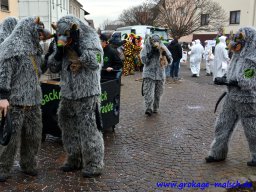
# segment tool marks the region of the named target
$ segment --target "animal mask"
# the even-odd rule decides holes
[[[245,40],[245,34],[241,32],[237,33],[236,33],[233,38],[230,42],[228,46],[229,49],[235,52],[240,52],[241,50],[244,46],[246,41]]]
[[[41,22],[39,17],[36,17],[35,22],[37,31],[38,31],[39,36],[40,40],[43,40],[44,41],[53,37],[53,36],[50,31],[44,28],[44,26],[43,22]]]
[[[72,24],[70,28],[69,29],[64,31],[65,32],[60,32],[57,27],[56,25],[52,24],[53,29],[57,30],[57,46],[62,47],[68,46],[72,44],[72,42],[80,40],[79,39],[79,30],[77,24]]]

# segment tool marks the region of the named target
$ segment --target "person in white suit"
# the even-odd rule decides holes
[[[228,52],[226,44],[226,36],[222,36],[219,38],[220,42],[216,45],[215,50],[215,54],[213,68],[213,81],[214,81],[216,77],[221,78],[227,73],[228,65],[229,60],[230,60],[228,56]]]
[[[191,50],[190,59],[190,66],[192,74],[192,77],[199,77],[200,71],[200,67],[204,50],[203,46],[201,44],[199,39],[197,39],[196,41],[195,39],[195,44],[196,45],[192,46]]]

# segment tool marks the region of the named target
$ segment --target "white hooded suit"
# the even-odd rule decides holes
[[[200,70],[200,66],[202,58],[203,52],[204,54],[204,49],[202,45],[200,44],[200,40],[196,39],[198,40],[195,40],[195,44],[196,45],[192,46],[191,50],[190,61],[190,65],[191,71],[193,75],[199,76]]]
[[[227,69],[223,69],[222,62],[224,62],[228,63],[229,59],[228,55],[228,51],[226,49],[226,37],[224,36],[222,36],[219,38],[220,42],[216,45],[215,50],[215,54],[213,68],[213,80],[217,77],[222,77],[227,73]]]

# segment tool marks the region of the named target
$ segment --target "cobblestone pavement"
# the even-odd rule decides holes
[[[65,155],[60,139],[48,136],[46,140],[42,145],[39,157],[39,177],[31,177],[23,175],[19,170],[18,163],[16,162],[13,169],[11,178],[5,183],[0,183],[0,191],[54,191],[58,192],[67,191],[175,191],[179,189],[165,188],[157,187],[156,182],[169,182],[173,181],[182,182],[208,182],[212,183],[217,182],[224,182],[228,180],[236,181],[238,179],[245,180],[250,176],[256,174],[256,168],[247,167],[246,163],[250,158],[247,142],[240,123],[239,123],[230,143],[230,148],[227,160],[224,162],[212,164],[206,164],[204,158],[207,154],[214,135],[214,130],[213,125],[221,107],[219,107],[217,114],[213,113],[216,100],[225,89],[225,87],[213,85],[212,81],[212,77],[206,77],[203,69],[199,78],[192,78],[188,66],[183,64],[181,68],[181,76],[183,79],[180,84],[166,84],[164,93],[161,104],[159,113],[149,118],[144,115],[143,100],[141,93],[141,82],[134,80],[140,76],[138,73],[133,76],[124,77],[122,80],[124,85],[121,91],[121,110],[120,123],[117,125],[115,133],[108,132],[104,135],[105,141],[105,167],[104,172],[101,177],[89,179],[82,178],[81,172],[69,173],[63,173],[59,169],[65,159]],[[220,188],[211,187],[204,191],[221,191]]]

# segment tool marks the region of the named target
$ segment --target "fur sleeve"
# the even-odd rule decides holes
[[[154,55],[150,54],[152,53],[148,51],[146,46],[145,45],[140,54],[142,62],[144,65],[148,65],[149,63],[150,58]]]
[[[256,91],[256,63],[253,62],[249,60],[245,60],[245,62],[241,72],[240,73],[238,77],[238,84],[241,88],[243,90],[252,90]]]
[[[88,50],[84,50],[80,58],[79,59],[81,63],[83,66],[92,70],[99,70],[97,69],[101,68],[103,61],[103,54],[102,52],[97,50],[93,50],[87,49]]]
[[[10,95],[11,89],[10,84],[11,86],[11,80],[13,72],[12,70],[12,66],[11,59],[7,60],[4,61],[4,62],[0,64],[0,99],[8,99]]]

